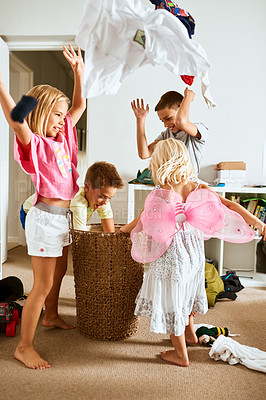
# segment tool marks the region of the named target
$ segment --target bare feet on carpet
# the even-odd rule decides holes
[[[189,344],[194,344],[198,343],[198,339],[195,333],[195,332],[194,328],[192,328],[188,325],[185,330],[185,339],[188,345]]]
[[[41,369],[50,368],[50,364],[40,356],[33,346],[25,347],[20,347],[19,344],[14,353],[14,358],[23,363],[27,368],[34,369]]]
[[[188,358],[184,357],[178,357],[175,351],[176,350],[168,350],[170,351],[165,351],[161,353],[161,358],[166,361],[173,363],[179,366],[186,367],[190,366],[189,365],[189,361]]]
[[[45,327],[56,327],[61,329],[68,330],[75,329],[76,327],[75,325],[71,325],[67,324],[59,315],[53,318],[52,318],[44,316],[41,323]]]

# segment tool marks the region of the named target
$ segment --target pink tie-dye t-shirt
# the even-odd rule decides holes
[[[30,175],[36,190],[35,204],[39,194],[44,197],[51,198],[56,198],[66,200],[72,199],[79,189],[77,182],[79,175],[77,171],[77,154],[78,150],[76,130],[73,126],[70,114],[67,112],[64,128],[64,134],[59,133],[56,138],[48,137],[44,137],[32,133],[29,159],[25,160],[22,146],[15,135],[14,154],[15,159],[26,173]]]

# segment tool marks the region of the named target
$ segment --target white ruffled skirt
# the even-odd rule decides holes
[[[208,311],[208,306],[205,288],[205,265],[204,242],[190,232],[181,230],[175,235],[169,247],[163,255],[157,260],[149,264],[149,271],[145,274],[143,283],[136,299],[135,315],[147,317],[151,317],[151,331],[157,333],[173,334],[179,336],[184,333],[186,327],[189,323],[189,316],[192,311],[200,314],[204,314]]]

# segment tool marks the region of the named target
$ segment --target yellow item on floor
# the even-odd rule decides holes
[[[214,307],[216,301],[216,297],[219,293],[224,291],[224,285],[223,281],[214,265],[207,262],[205,262],[205,280],[207,285],[206,290],[206,291],[208,302],[209,307]]]

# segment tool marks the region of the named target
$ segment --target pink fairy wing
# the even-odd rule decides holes
[[[215,232],[214,236],[225,241],[236,243],[244,243],[249,242],[254,239],[255,235],[255,231],[246,223],[242,216],[235,212],[229,209],[222,204],[222,208],[224,212],[224,227],[220,230]]]
[[[150,193],[146,199],[145,203],[144,210],[141,216],[141,220],[143,225],[143,230],[149,235],[156,241],[160,243],[163,243],[169,239],[175,232],[175,207],[176,203],[181,197],[176,192],[164,189],[156,189]]]
[[[131,233],[132,245],[132,257],[139,262],[150,262],[159,258],[166,250],[169,246],[176,231],[176,222],[175,217],[176,203],[182,201],[181,196],[173,191],[162,189],[156,189],[150,193],[145,202],[144,210],[137,225]],[[216,237],[223,240],[235,243],[243,243],[251,241],[255,235],[254,230],[249,227],[240,215],[224,206],[216,193],[208,189],[198,189],[190,193],[185,204],[184,209],[187,224],[192,232],[199,237],[206,240],[212,237]]]
[[[159,258],[166,250],[169,246],[176,231],[175,214],[175,203],[181,199],[180,195],[172,191],[164,189],[155,189],[147,196],[144,207],[144,210],[137,225],[131,232],[132,248],[132,258],[139,262],[150,262]]]
[[[143,230],[143,226],[141,220],[139,220],[137,226],[132,230],[131,235],[132,244],[131,255],[134,260],[138,262],[144,263],[148,263],[157,260],[166,250],[169,246],[171,242],[173,237],[168,238],[165,242],[158,242],[153,239],[153,237]]]
[[[189,194],[185,205],[186,221],[194,227],[202,231],[203,233],[203,238],[206,240],[213,236],[229,242],[238,243],[244,243],[250,241],[254,238],[255,234],[254,230],[248,226],[242,217],[237,213],[229,209],[221,203],[219,196],[214,192],[208,189],[197,189]]]
[[[205,240],[213,236],[215,232],[223,228],[224,224],[224,212],[221,207],[222,204],[219,197],[213,192],[207,189],[198,189],[191,192],[187,198],[184,209],[186,217],[186,222],[190,224],[195,228],[199,229],[203,232],[203,236]]]

